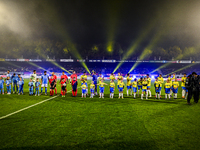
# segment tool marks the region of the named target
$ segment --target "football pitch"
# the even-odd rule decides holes
[[[126,97],[126,87],[124,93],[124,99],[118,99],[118,92],[116,89],[114,99],[109,99],[109,87],[105,85],[105,99],[100,99],[98,95],[92,99],[88,97],[86,98],[81,98],[81,89],[79,88],[77,97],[71,97],[71,86],[67,85],[68,95],[64,98],[57,96],[52,97],[43,95],[39,96],[29,96],[28,91],[28,80],[25,80],[25,85],[24,87],[25,95],[20,95],[15,94],[7,95],[0,95],[0,123],[0,149],[86,149],[119,149],[154,150],[161,149],[172,150],[182,149],[200,150],[200,104],[194,104],[192,99],[192,106],[186,105],[186,100],[181,98],[181,86],[179,89],[178,99],[164,100],[164,90],[162,87],[162,100],[156,100],[154,96],[155,92],[153,85],[151,90],[153,96],[147,100],[141,100],[140,97],[134,100],[132,96]],[[58,93],[60,93],[60,85],[57,85]],[[6,116],[5,119],[1,117]]]

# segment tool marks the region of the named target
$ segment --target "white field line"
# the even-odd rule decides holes
[[[6,118],[10,116],[18,113],[28,109],[32,107],[36,106],[43,103],[53,99],[59,96],[55,96],[50,98],[37,103],[24,108],[14,112],[1,117],[0,116],[0,120]],[[66,92],[68,93],[72,91],[73,90],[69,90],[69,91]],[[78,88],[80,88],[79,86]]]

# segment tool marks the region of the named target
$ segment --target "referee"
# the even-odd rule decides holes
[[[199,99],[199,93],[200,81],[200,77],[195,73],[197,72],[194,72],[188,76],[186,80],[186,84],[185,82],[186,87],[188,90],[187,104],[190,105],[191,105],[190,101],[192,97],[194,98],[194,102],[197,103],[198,103]]]

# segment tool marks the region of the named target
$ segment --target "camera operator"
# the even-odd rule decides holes
[[[187,103],[189,105],[191,105],[190,101],[193,95],[194,101],[196,103],[198,103],[199,98],[199,94],[200,80],[200,76],[199,76],[194,72],[188,76],[186,80],[186,85],[185,83],[187,90],[188,88],[188,92]]]

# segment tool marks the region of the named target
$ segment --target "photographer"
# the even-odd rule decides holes
[[[192,74],[188,76],[186,80],[186,85],[185,83],[187,90],[188,88],[188,92],[187,103],[189,105],[191,105],[190,101],[193,95],[194,99],[194,102],[197,103],[198,103],[199,97],[199,92],[200,82],[200,78],[194,71]]]

